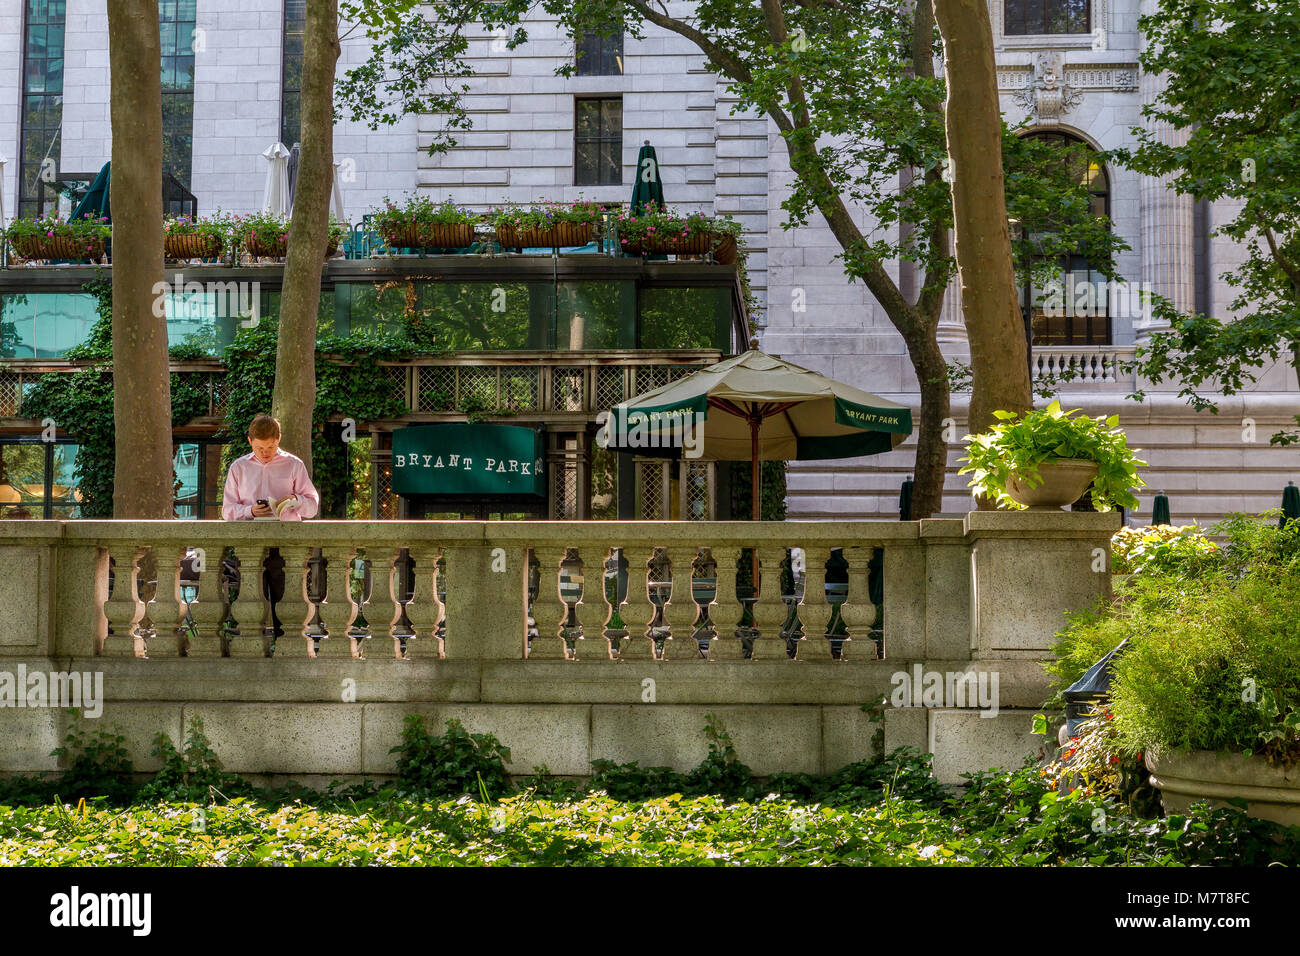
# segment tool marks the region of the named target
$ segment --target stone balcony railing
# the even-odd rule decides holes
[[[546,762],[555,773],[584,775],[595,757],[693,766],[703,713],[722,713],[754,770],[828,772],[863,755],[873,735],[862,707],[896,690],[900,674],[954,674],[993,679],[994,711],[929,697],[885,714],[885,744],[932,750],[941,780],[1015,759],[1032,749],[1028,717],[1048,694],[1043,669],[1066,615],[1110,594],[1109,538],[1119,524],[1115,515],[974,513],[963,518],[900,522],[340,522],[0,521],[1,670],[102,672],[107,723],[122,725],[142,769],[159,728],[179,742],[188,716],[200,716],[227,768],[248,774],[357,776],[389,773],[403,715],[458,716],[472,729],[493,730],[516,752],[512,773]],[[0,713],[16,731],[0,742],[0,771],[55,769],[45,754],[66,734],[68,716],[53,707]],[[284,594],[274,608],[284,630],[267,658],[270,611],[261,583],[271,547],[283,562]],[[795,548],[805,570],[781,567]],[[759,564],[757,594],[750,585],[754,553]]]
[[[1133,373],[1119,367],[1124,363],[1132,360],[1135,351],[1133,346],[1034,346],[1033,375],[1035,380],[1054,378],[1063,380],[1067,387],[1093,387],[1136,388],[1136,379]]]

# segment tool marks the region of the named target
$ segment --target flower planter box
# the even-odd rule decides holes
[[[1041,483],[1031,488],[1015,475],[1008,480],[1006,490],[1009,497],[1033,511],[1053,511],[1068,506],[1078,500],[1100,471],[1096,461],[1082,459],[1059,459],[1042,463],[1037,467]]]
[[[1224,805],[1228,799],[1238,798],[1246,800],[1248,816],[1290,825],[1300,825],[1300,765],[1289,768],[1270,765],[1263,756],[1221,753],[1210,751],[1190,751],[1177,753],[1146,753],[1145,759],[1152,785],[1160,789],[1162,802],[1167,812],[1184,812],[1198,800],[1208,800],[1217,805]]]
[[[210,259],[219,257],[223,246],[222,240],[217,236],[197,234],[180,234],[176,235],[164,235],[164,254],[166,259]]]
[[[474,226],[467,223],[433,225],[412,225],[383,230],[385,243],[392,249],[465,248],[474,243]]]
[[[287,240],[278,241],[271,245],[265,245],[254,235],[250,235],[246,241],[245,247],[248,255],[258,258],[277,258],[282,259],[287,256]],[[331,241],[326,251],[325,258],[330,258],[338,253],[338,243]]]
[[[10,240],[15,253],[21,258],[27,260],[55,260],[62,259],[71,260],[98,259],[104,257],[105,247],[104,240],[97,237],[90,239],[76,239],[65,236],[46,237],[42,236],[29,236]]]
[[[563,247],[582,246],[591,242],[595,232],[595,225],[585,225],[574,223],[558,223],[546,229],[529,228],[519,229],[513,226],[504,225],[497,228],[497,238],[502,247],[517,249],[532,247],[554,248]]]
[[[684,238],[679,236],[673,238],[648,236],[643,239],[629,241],[622,247],[624,252],[632,255],[651,254],[701,255],[712,251],[716,262],[726,265],[734,264],[737,258],[738,250],[735,238],[728,235],[719,239],[712,234],[698,233]]]

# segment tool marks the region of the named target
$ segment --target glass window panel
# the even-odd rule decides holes
[[[175,473],[174,484],[174,506],[177,518],[190,520],[199,518],[200,489],[199,484],[199,471],[200,445],[196,443],[179,443],[174,446],[173,469]]]
[[[647,349],[670,349],[727,348],[730,323],[730,290],[720,288],[644,288],[641,295],[640,332],[640,347]]]
[[[559,288],[556,347],[563,350],[602,349],[614,349],[620,346],[620,326],[631,321],[635,290],[631,282],[586,281],[564,283]]]
[[[7,519],[39,519],[44,517],[46,448],[43,442],[12,442],[0,445],[0,517]]]
[[[400,332],[404,325],[404,317],[408,296],[417,297],[418,293],[415,287],[406,283],[393,282],[380,284],[362,283],[351,283],[336,288],[336,294],[342,296],[348,327],[353,332],[365,330],[381,330],[391,332]],[[338,329],[339,334],[347,334],[348,329]]]
[[[534,339],[532,325],[535,300],[546,299],[545,317],[549,320],[551,291],[545,283],[434,282],[422,284],[416,321],[425,324],[435,343],[452,350],[504,350],[527,349]]]
[[[82,496],[75,474],[76,458],[79,446],[75,444],[56,443],[53,448],[53,461],[51,495],[52,510],[51,517],[55,519],[74,519],[82,517],[80,507]]]
[[[63,78],[63,59],[61,58],[52,58],[47,61],[45,80],[45,89],[49,91],[61,91]]]
[[[46,26],[42,24],[32,24],[28,26],[26,41],[27,45],[27,54],[29,58],[44,58],[47,54],[46,39],[47,41]]]

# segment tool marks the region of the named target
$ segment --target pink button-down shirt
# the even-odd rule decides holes
[[[276,456],[268,463],[260,462],[253,452],[232,462],[228,472],[223,496],[222,513],[224,520],[249,520],[253,518],[252,510],[258,499],[266,499],[270,504],[291,494],[299,496],[299,507],[285,509],[280,520],[296,521],[316,516],[319,512],[320,496],[311,481],[304,464],[298,457],[277,448]]]

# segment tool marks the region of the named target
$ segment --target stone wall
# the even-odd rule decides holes
[[[0,557],[11,570],[0,582],[0,598],[11,611],[0,624],[0,673],[83,672],[102,675],[103,696],[90,727],[121,727],[137,769],[155,768],[150,742],[161,731],[179,744],[186,721],[197,715],[227,769],[261,778],[322,780],[391,773],[404,715],[419,712],[433,728],[454,715],[475,731],[490,731],[512,749],[511,772],[526,774],[543,762],[556,774],[582,776],[596,758],[689,768],[705,753],[704,714],[717,713],[754,771],[827,773],[873,752],[873,728],[863,706],[888,696],[883,746],[914,746],[934,753],[939,780],[957,784],[962,773],[1019,763],[1036,748],[1029,717],[1049,693],[1043,667],[1066,613],[1109,595],[1108,541],[1118,521],[1107,515],[973,513],[959,521],[751,524],[745,522],[612,524],[433,522],[315,522],[271,528],[210,522],[7,522],[0,526]],[[733,621],[739,617],[735,581],[720,573],[708,608],[718,633],[702,658],[690,627],[701,607],[694,588],[656,608],[645,589],[662,576],[664,556],[699,579],[711,566],[735,567],[756,544],[762,565],[752,658],[745,659]],[[16,706],[0,692],[0,773],[58,769],[49,754],[76,720],[57,706]],[[220,602],[215,558],[201,569],[191,611],[200,631],[182,659],[175,629],[182,612],[176,566],[188,546],[218,556],[227,544],[240,556],[241,591],[233,602]],[[564,583],[597,582],[611,547],[620,547],[629,567],[628,601],[619,605],[631,633],[611,654],[608,601],[586,584],[580,604]],[[286,599],[277,607],[286,629],[271,658],[263,657],[259,560],[271,543],[286,557]],[[778,631],[786,613],[775,569],[787,546],[802,548],[808,567],[799,613],[806,634],[792,660]],[[830,614],[817,565],[839,547],[849,562],[848,640],[836,661],[824,635]],[[866,585],[871,548],[884,548],[884,659],[877,657]],[[348,570],[361,548],[377,585],[363,609],[370,629],[354,632],[358,608],[348,596]],[[540,559],[542,587],[532,606],[539,635],[527,642],[522,558],[527,547]],[[989,695],[924,696],[931,673],[982,683]],[[414,595],[403,605],[390,563],[400,542],[416,560]],[[313,543],[327,559],[325,599],[312,603],[302,574]],[[573,610],[584,631],[569,650],[556,634]],[[216,624],[225,616],[240,622],[224,658]],[[445,561],[445,603],[438,601],[433,569],[439,556]],[[409,622],[408,659],[397,658],[397,634]],[[157,585],[139,586],[149,577],[145,546],[158,564]],[[660,652],[644,634],[656,621],[665,640]],[[118,564],[111,599],[106,578],[110,554]],[[902,674],[916,685],[916,694],[898,697]],[[309,636],[319,623],[329,634],[317,643]]]

